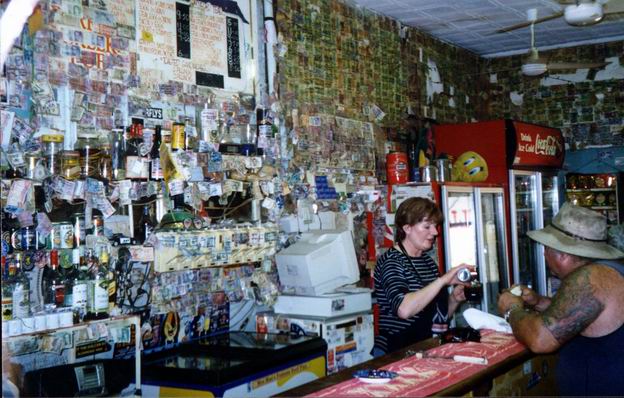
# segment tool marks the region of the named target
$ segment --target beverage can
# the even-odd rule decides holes
[[[472,277],[470,272],[468,268],[462,268],[457,274],[457,278],[462,282],[466,282],[470,281]]]
[[[183,123],[173,123],[172,127],[171,148],[174,150],[180,150],[184,149],[185,141],[185,134],[184,127],[185,127]]]
[[[73,248],[74,244],[74,229],[72,224],[68,222],[61,222],[56,225],[59,231],[60,244],[60,248],[64,248],[66,249]]]

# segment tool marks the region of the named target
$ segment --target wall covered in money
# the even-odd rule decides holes
[[[562,62],[605,61],[609,64],[599,69],[587,69],[550,71],[545,75],[533,78],[522,76],[520,68],[523,59],[521,55],[509,57],[487,60],[487,69],[492,81],[492,86],[486,102],[488,111],[493,117],[507,117],[562,128],[569,150],[583,149],[588,146],[605,145],[620,146],[624,144],[624,40],[608,43],[584,46],[543,52],[543,56],[547,57],[553,62]]]
[[[370,120],[381,126],[399,126],[409,110],[417,116],[434,118],[443,122],[461,122],[471,120],[479,111],[479,98],[476,94],[480,84],[474,84],[480,67],[479,56],[431,38],[411,28],[406,27],[391,19],[337,1],[323,0],[288,0],[277,3],[276,18],[280,39],[279,62],[282,99],[290,108],[299,110],[299,115],[318,112],[331,113],[362,120]],[[462,65],[461,73],[457,73],[457,65]]]

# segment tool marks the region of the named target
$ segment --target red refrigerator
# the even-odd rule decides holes
[[[551,275],[546,266],[543,254],[543,247],[528,238],[527,231],[541,228],[549,223],[552,218],[559,210],[562,187],[560,174],[565,152],[564,141],[561,131],[554,128],[511,120],[496,120],[492,121],[461,124],[448,124],[434,126],[434,138],[438,154],[446,153],[453,159],[453,177],[466,181],[478,181],[494,184],[502,184],[505,188],[505,197],[509,198],[505,205],[511,242],[509,254],[511,258],[513,282],[531,286],[541,294],[552,295],[558,286],[558,280]]]

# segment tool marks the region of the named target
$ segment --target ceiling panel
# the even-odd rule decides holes
[[[504,33],[495,33],[498,29],[526,21],[528,8],[536,8],[538,18],[550,15],[564,8],[554,0],[392,0],[388,1],[368,0],[354,0],[356,4],[393,18],[407,25],[412,26],[444,41],[469,50],[482,56],[490,57],[510,55],[528,51],[530,44],[530,35],[528,27]],[[624,40],[624,13],[609,16],[596,25],[580,27],[568,25],[562,17],[535,25],[536,42],[537,48],[548,49],[591,43]],[[603,3],[624,3],[624,0],[599,0]]]

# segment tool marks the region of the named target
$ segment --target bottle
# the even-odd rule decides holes
[[[163,174],[160,161],[160,148],[162,141],[161,126],[157,125],[154,130],[154,134],[152,146],[150,154],[151,162],[150,179],[155,181],[159,181],[163,179]]]
[[[149,178],[149,165],[145,157],[148,153],[143,138],[143,129],[141,124],[133,124],[128,130],[127,135],[125,164],[126,178]]]
[[[202,111],[200,115],[201,123],[201,140],[209,145],[213,145],[219,142],[218,110],[214,106],[213,99],[211,96],[209,103],[205,103],[204,109]]]
[[[15,276],[15,267],[10,267],[10,261],[7,261],[7,257],[3,255],[1,258],[2,266],[2,320],[7,321],[11,320],[13,315],[13,280]]]
[[[71,249],[71,265],[65,268],[61,267],[61,273],[63,280],[65,288],[65,293],[63,307],[73,307],[73,284],[78,272],[80,265],[80,248]]]
[[[58,251],[52,248],[49,253],[49,260],[43,272],[42,283],[43,296],[44,304],[44,308],[46,311],[50,311],[58,307],[62,307],[64,303],[65,287],[63,283],[63,279],[58,269],[59,266]]]
[[[73,249],[74,251],[72,255],[74,264],[76,264],[76,256],[78,257],[78,270],[72,282],[72,301],[71,306],[74,313],[74,323],[78,323],[82,321],[86,313],[88,298],[88,288],[90,280],[87,263],[84,257],[80,257],[79,249]],[[77,256],[75,252],[78,252]]]
[[[114,180],[121,180],[125,179],[125,159],[126,143],[124,136],[123,128],[116,128],[111,131],[111,156],[112,176]]]
[[[185,150],[192,150],[196,149],[197,145],[197,132],[191,117],[186,117],[184,125],[184,133],[185,131],[184,137],[185,141],[184,146]]]
[[[91,252],[89,259],[90,269],[92,272],[92,277],[89,286],[87,313],[84,319],[87,320],[103,319],[108,317],[109,300],[108,289],[108,280],[107,275],[108,271],[104,263],[108,264],[108,253],[102,251],[100,258],[105,261],[99,261]]]
[[[145,243],[154,229],[156,224],[152,218],[150,214],[150,207],[146,204],[143,209],[143,213],[139,220],[138,227],[135,234],[135,239],[141,244]]]
[[[108,303],[108,313],[113,314],[116,304],[117,291],[116,280],[116,273],[114,267],[111,266],[109,260],[109,256],[107,252],[103,251],[100,256],[100,263],[103,268],[107,270],[106,279],[108,283],[107,287]]]
[[[272,124],[268,116],[268,112],[263,108],[258,108],[256,112],[257,124],[257,148],[261,148],[264,149],[269,147],[269,139],[272,138]]]
[[[100,177],[100,158],[101,154],[100,143],[97,136],[93,134],[82,132],[84,133],[79,134],[76,142],[75,147],[79,154],[79,162],[81,170],[81,178],[92,177]]]
[[[26,273],[22,267],[22,254],[18,252],[15,256],[16,275],[14,279],[12,296],[13,312],[13,319],[17,318],[21,319],[29,317],[31,313],[30,304],[30,281]]]

